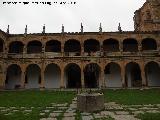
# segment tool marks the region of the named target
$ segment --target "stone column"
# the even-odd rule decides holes
[[[0,73],[0,89],[4,89],[5,87],[6,74],[7,73],[2,71],[2,73]]]
[[[147,85],[146,77],[145,76],[145,71],[144,64],[143,62],[140,66],[141,72],[142,84],[143,87],[146,87]]]
[[[104,75],[104,69],[102,68],[100,76],[100,86],[101,88],[105,88],[105,84]]]
[[[41,70],[41,79],[40,88],[45,88],[44,73],[45,69],[44,71],[44,65],[42,65]]]
[[[42,45],[42,53],[45,53],[45,47],[46,46]]]
[[[65,88],[64,81],[64,66],[62,62],[61,69],[61,77],[60,84],[60,88]]]
[[[142,50],[142,45],[140,40],[138,43],[138,51],[141,52]]]
[[[81,84],[82,88],[85,88],[84,77],[84,73],[83,68],[84,70],[83,62],[81,65]]]
[[[125,67],[123,63],[121,66],[121,75],[122,87],[125,87],[123,88],[127,87],[125,79]]]
[[[119,41],[119,48],[120,52],[123,52],[123,41]]]
[[[3,53],[4,58],[7,58],[9,50],[9,46],[6,44],[4,44],[4,53],[3,51],[4,55]]]
[[[42,44],[42,56],[44,59],[45,55],[45,46],[46,45]]]
[[[103,42],[100,42],[100,56],[103,56]]]
[[[24,67],[22,65],[21,72],[21,88],[25,88],[25,73],[26,75]]]
[[[5,83],[7,76],[7,66],[8,65],[4,64],[1,66],[2,68],[0,79],[0,89],[4,89],[5,87]]]
[[[64,55],[64,43],[62,41],[61,46],[61,51],[63,57]]]
[[[23,48],[23,54],[26,54],[27,52],[27,48],[26,43]]]
[[[81,43],[81,56],[84,56],[84,43]]]

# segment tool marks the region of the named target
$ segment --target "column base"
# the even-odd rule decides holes
[[[5,86],[0,86],[0,90],[4,90],[5,88]]]
[[[65,86],[60,86],[60,89],[65,89]]]
[[[123,89],[124,88],[127,88],[127,85],[126,84],[122,84]]]
[[[40,87],[41,92],[42,91],[45,90],[45,87]]]

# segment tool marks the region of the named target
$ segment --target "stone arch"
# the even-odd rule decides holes
[[[61,71],[60,67],[56,64],[55,63],[51,63],[47,65],[44,72],[45,87],[46,88],[59,88],[60,87],[60,83]]]
[[[84,43],[84,52],[87,53],[88,53],[89,57],[92,53],[96,53],[100,51],[100,44],[98,40],[92,39],[87,39],[89,40],[85,40]]]
[[[21,67],[19,65],[15,64],[12,64],[8,66],[7,71],[5,83],[5,88],[8,89],[14,89],[22,87],[21,86],[21,72],[22,74]]]
[[[143,38],[141,45],[142,43],[142,48],[143,52],[145,50],[157,50],[157,44],[156,40],[155,40],[151,38],[145,38],[144,40]]]
[[[28,88],[39,88],[39,84],[41,83],[41,70],[39,66],[40,65],[34,64],[29,64],[26,69],[25,83],[25,87]]]
[[[18,41],[13,41],[15,42],[11,42],[9,45],[9,53],[23,53],[23,48],[24,46],[22,42]]]
[[[3,39],[0,38],[0,52],[3,52],[4,43]]]
[[[84,69],[84,79],[85,87],[88,88],[97,88],[99,85],[99,80],[101,69],[99,65],[95,63],[90,63],[86,65]]]
[[[51,41],[47,41],[45,47],[45,52],[61,52],[61,42],[57,40],[49,40]]]
[[[131,87],[141,87],[142,86],[142,82],[141,71],[139,64],[135,62],[130,62],[126,64],[125,69],[125,78],[126,86]]]
[[[118,52],[119,50],[119,41],[115,39],[111,38],[110,39],[104,40],[103,43],[103,50],[107,52]]]
[[[42,43],[40,41],[34,40],[35,41],[30,41],[27,45],[27,52],[28,54],[35,53],[41,53],[42,51]]]
[[[66,65],[64,70],[65,76],[64,75],[65,79],[66,87],[69,88],[80,88],[81,86],[81,69],[78,64],[72,63],[70,63]]]
[[[146,78],[148,85],[148,86],[155,87],[160,86],[160,79],[159,81],[160,75],[160,67],[158,63],[153,61],[149,62],[145,65],[145,72]]]
[[[81,45],[79,41],[74,39],[69,39],[71,40],[67,40],[64,45],[64,51],[66,54],[64,55],[69,55],[67,54],[71,53],[75,55],[73,56],[79,56],[81,51]],[[74,54],[74,53],[75,53],[76,54]]]
[[[126,38],[128,39],[123,40],[123,51],[126,52],[137,52],[138,50],[138,43],[136,39],[130,38]]]
[[[104,77],[106,82],[105,82],[107,87],[122,87],[121,74],[121,69],[120,65],[114,62],[112,62],[108,63],[105,67],[104,73]]]

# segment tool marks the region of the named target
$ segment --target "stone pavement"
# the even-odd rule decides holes
[[[93,113],[86,113],[77,111],[76,108],[77,107],[76,98],[74,98],[71,103],[71,104],[66,103],[62,104],[58,104],[52,103],[48,106],[44,108],[39,107],[40,111],[40,113],[39,114],[41,119],[40,120],[80,120],[78,119],[86,120],[90,120],[99,119],[108,120],[106,119],[112,120],[113,117],[113,120],[140,120],[134,116],[140,113],[142,114],[147,113],[160,113],[160,104],[156,104],[152,105],[151,104],[147,105],[123,105],[117,104],[114,102],[105,103],[105,109],[101,111]],[[25,115],[29,115],[33,111],[34,107],[17,107],[11,106],[13,107],[0,107],[0,113],[6,115],[11,115],[17,112],[21,112]]]
[[[60,111],[53,111],[50,113],[48,118],[41,118],[41,120],[55,120],[59,119],[59,116],[61,116],[62,120],[73,120],[77,119],[88,120],[101,119],[105,120],[113,118],[113,120],[140,120],[134,116],[138,115],[136,114],[142,113],[142,114],[147,112],[150,113],[160,113],[160,106],[159,104],[153,105],[124,105],[116,104],[115,102],[105,103],[105,109],[102,111],[97,112],[93,113],[89,113],[79,112],[76,110],[77,105],[76,102],[76,98],[75,98],[71,101],[73,102],[69,105],[65,104],[60,104],[54,105],[53,103],[52,107],[57,106],[57,109]],[[62,109],[63,108],[65,109]]]

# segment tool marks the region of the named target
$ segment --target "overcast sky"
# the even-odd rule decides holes
[[[42,28],[44,23],[46,26],[46,33],[57,33],[61,32],[61,28],[62,24],[64,24],[65,30],[65,32],[79,32],[80,30],[80,24],[82,21],[84,28],[84,32],[95,32],[99,31],[99,26],[100,22],[102,23],[103,31],[107,32],[110,31],[117,31],[117,27],[119,22],[121,23],[122,29],[122,30],[126,31],[130,31],[134,30],[134,26],[133,21],[134,11],[138,9],[143,5],[146,0],[4,0],[0,0],[0,28],[1,30],[6,31],[8,23],[10,26],[10,33],[18,34],[23,33],[24,33],[24,29],[26,24],[28,25],[28,33],[38,33],[42,32]],[[6,1],[14,1],[18,2],[21,1],[26,1],[30,2],[29,4],[25,5],[20,3],[15,5],[11,4],[4,4],[2,3]],[[43,1],[47,1],[52,3],[52,5],[42,4],[42,3],[37,5],[31,2],[35,2],[37,1],[41,2]],[[69,4],[59,4],[60,1],[65,1]],[[75,2],[76,1],[76,4],[71,4],[71,2]],[[58,2],[57,4],[53,2]]]

